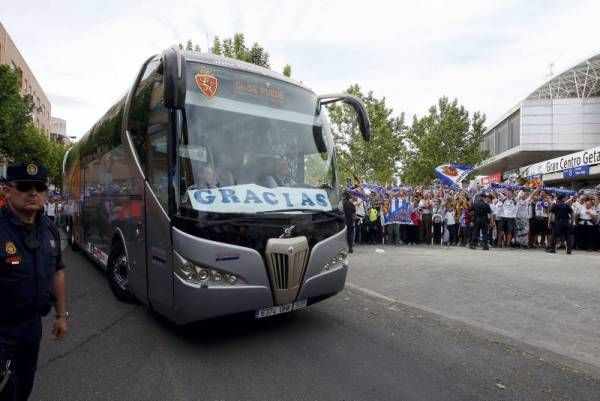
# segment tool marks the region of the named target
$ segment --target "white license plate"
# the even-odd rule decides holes
[[[293,303],[266,308],[260,309],[256,311],[255,316],[256,319],[272,316],[285,313],[304,308],[308,305],[306,300],[301,300],[303,301],[298,301]]]

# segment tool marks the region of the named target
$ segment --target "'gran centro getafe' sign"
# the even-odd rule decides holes
[[[524,176],[532,176],[542,174],[546,174],[563,171],[562,170],[585,166],[600,164],[600,146],[597,147],[574,153],[531,165],[526,167],[521,170],[521,174]]]

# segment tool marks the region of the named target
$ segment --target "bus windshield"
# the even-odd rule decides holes
[[[190,62],[187,69],[186,120],[178,142],[180,189],[177,206],[181,212],[230,213],[252,214],[293,210],[331,211],[338,208],[338,196],[332,137],[326,115],[318,110],[315,94],[299,86],[262,75]]]

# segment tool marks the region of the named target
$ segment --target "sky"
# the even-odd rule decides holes
[[[556,74],[591,56],[600,52],[600,0],[577,0],[563,1],[541,0],[363,1],[345,0],[261,1],[221,0],[217,2],[182,0],[157,1],[107,0],[6,1],[0,9],[0,20],[19,49],[51,101],[52,115],[67,120],[67,135],[81,137],[131,85],[144,60],[170,46],[191,39],[206,51],[214,36],[231,37],[237,32],[244,33],[248,46],[257,41],[270,53],[271,69],[281,72],[285,64],[292,65],[292,78],[301,81],[317,93],[342,92],[356,82],[365,92],[372,91],[377,98],[384,98],[396,117],[405,112],[409,125],[414,116],[422,116],[442,96],[454,97],[471,112],[480,111],[486,114],[488,126],[548,79],[550,69]]]

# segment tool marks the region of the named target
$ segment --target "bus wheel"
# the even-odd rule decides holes
[[[70,220],[67,220],[65,227],[65,229],[67,236],[67,241],[72,250],[76,252],[80,250],[80,247],[76,244],[75,239],[73,228],[73,227]]]
[[[124,302],[131,303],[135,303],[136,301],[135,297],[128,291],[128,281],[129,265],[123,245],[119,242],[114,244],[109,255],[107,266],[107,276],[109,285],[116,298]]]

